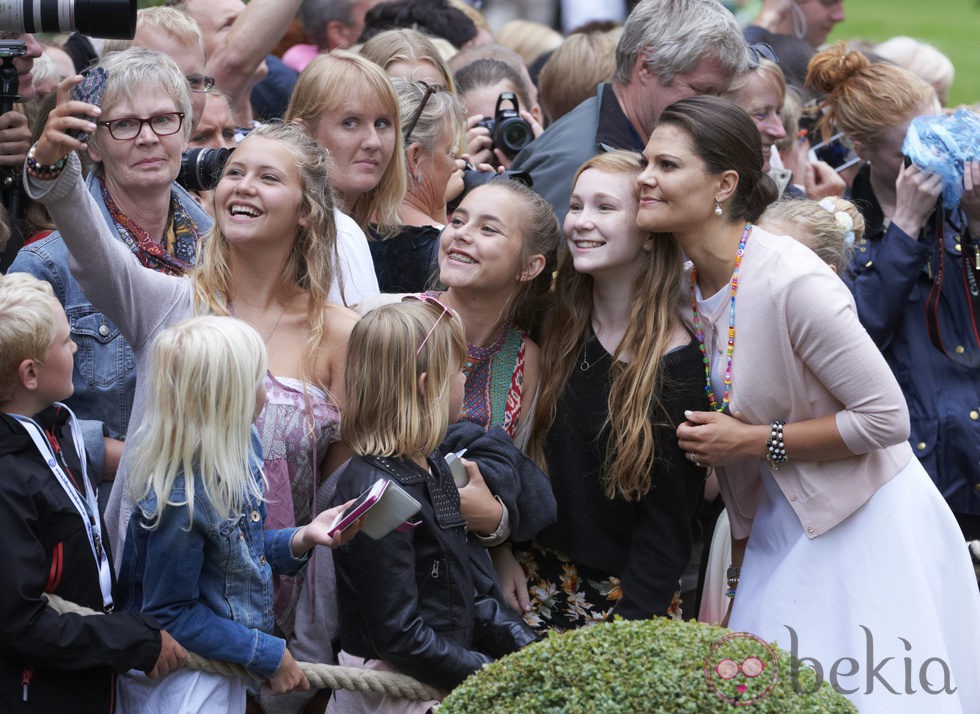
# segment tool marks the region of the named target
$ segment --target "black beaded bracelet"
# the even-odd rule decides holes
[[[770,466],[773,471],[778,470],[779,464],[786,462],[788,459],[785,448],[783,433],[784,422],[775,419],[771,424],[770,431],[770,438],[766,445],[766,450],[765,457]]]
[[[67,162],[67,156],[62,158],[54,164],[47,165],[39,163],[34,156],[36,144],[30,148],[27,155],[25,165],[27,174],[36,178],[43,180],[52,180],[58,177],[65,167]]]

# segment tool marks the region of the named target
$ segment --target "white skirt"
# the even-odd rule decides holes
[[[764,492],[747,546],[730,623],[731,630],[753,633],[778,645],[818,671],[824,683],[845,693],[863,712],[932,714],[980,711],[980,592],[962,534],[944,499],[918,461],[914,459],[849,518],[821,536],[810,539],[767,468],[763,467]]]
[[[185,669],[181,669],[159,680],[152,680],[140,671],[132,670],[117,678],[117,714],[229,714],[244,713],[246,706],[246,688],[243,679]]]

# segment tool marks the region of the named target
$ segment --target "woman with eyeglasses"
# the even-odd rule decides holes
[[[117,238],[142,265],[167,275],[182,275],[196,263],[198,241],[212,226],[212,219],[176,181],[191,127],[191,92],[187,79],[174,62],[164,54],[142,47],[108,55],[99,66],[107,73],[101,97],[95,100],[100,112],[96,129],[87,140],[88,154],[94,165],[84,185],[96,208]],[[91,302],[69,270],[69,252],[61,232],[55,232],[21,250],[9,271],[27,272],[50,283],[67,314],[74,341],[79,345],[73,373],[74,395],[66,402],[83,422],[87,449],[100,474],[112,479],[129,426],[136,382],[136,370],[133,352],[116,323]]]
[[[420,82],[411,82],[395,77],[392,81],[400,101],[407,177],[407,190],[397,213],[399,223],[394,234],[385,235],[385,231],[372,229],[371,251],[380,288],[383,293],[421,292],[432,285],[434,274],[438,269],[438,241],[447,220],[447,194],[456,195],[462,190],[462,162],[456,158],[465,123],[462,105],[455,95],[436,86]]]

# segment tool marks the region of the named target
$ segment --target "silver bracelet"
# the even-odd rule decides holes
[[[504,542],[510,537],[511,529],[508,509],[499,496],[494,495],[494,499],[502,506],[502,516],[497,528],[494,532],[486,536],[482,536],[474,532],[472,534],[477,540],[480,543],[486,547],[492,547],[500,544]]]

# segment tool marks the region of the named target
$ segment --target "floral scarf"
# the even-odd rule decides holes
[[[171,219],[167,237],[163,243],[153,239],[143,228],[138,225],[117,206],[109,194],[103,179],[98,178],[103,200],[113,220],[118,235],[136,256],[142,265],[162,273],[173,275],[184,275],[195,263],[197,242],[200,235],[198,227],[174,195],[171,195]],[[172,253],[167,250],[172,245]]]

